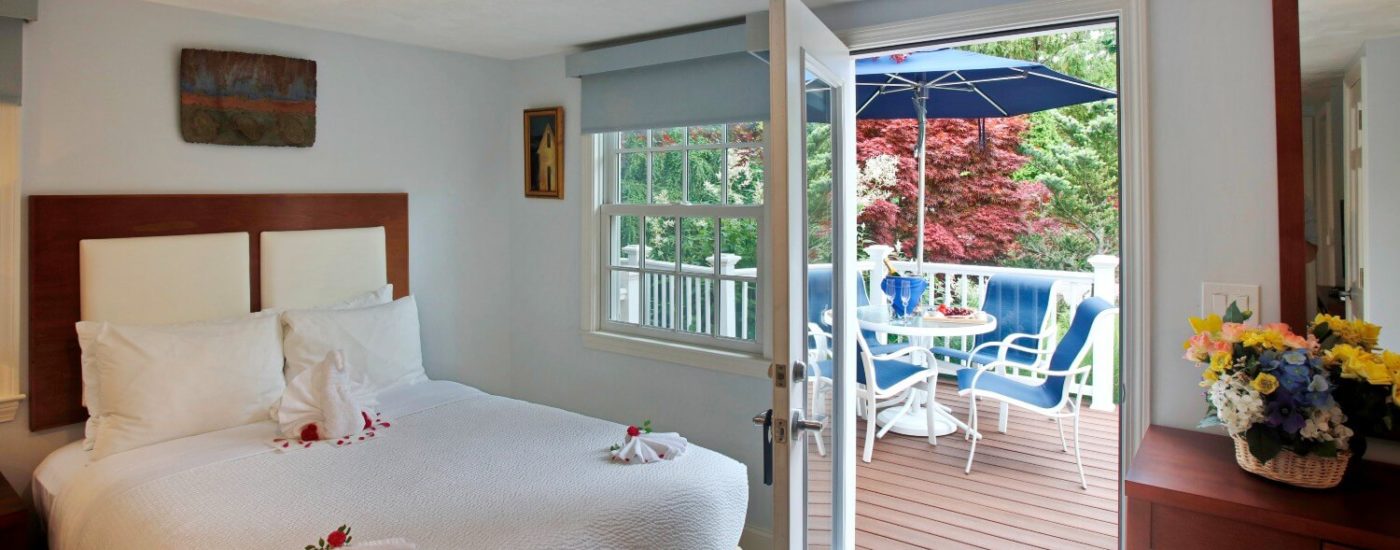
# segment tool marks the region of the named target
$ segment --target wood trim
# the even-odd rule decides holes
[[[81,402],[80,352],[73,326],[80,317],[78,241],[86,239],[236,232],[250,232],[251,311],[260,310],[259,234],[263,231],[286,231],[384,226],[386,239],[387,280],[394,285],[395,298],[409,294],[408,196],[404,193],[375,194],[119,195],[35,195],[29,197],[29,339],[30,431],[36,431],[84,421],[87,416]]]
[[[1306,250],[1304,211],[1304,162],[1303,158],[1301,80],[1298,11],[1298,0],[1273,0],[1273,19],[1275,87],[1279,250],[1280,319],[1300,333],[1306,328]]]

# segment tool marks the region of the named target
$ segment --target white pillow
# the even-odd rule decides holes
[[[282,357],[277,318],[267,314],[229,321],[174,325],[124,325],[103,322],[91,344],[101,410],[93,452],[95,460],[120,452],[168,440],[243,425],[265,419],[265,411],[280,397],[285,385],[281,372]]]
[[[351,309],[386,304],[392,301],[393,291],[393,284],[386,284],[378,289],[361,293],[341,301],[330,304],[306,309]],[[274,312],[281,313],[289,310],[285,308],[265,308],[262,312]]]
[[[312,367],[324,359],[329,352],[339,350],[344,352],[346,360],[364,373],[370,390],[376,393],[388,388],[428,380],[423,368],[418,311],[413,297],[409,296],[387,304],[348,310],[294,310],[283,313],[284,335],[283,350],[286,356],[287,378],[291,379],[304,370]]]
[[[92,450],[95,445],[100,418],[103,412],[98,388],[96,368],[92,356],[92,342],[106,322],[97,321],[85,321],[77,323],[76,328],[81,351],[81,369],[83,382],[82,403],[87,408],[89,415],[85,428],[84,450]],[[390,303],[393,295],[393,284],[386,284],[378,289],[358,294],[340,302],[323,306],[324,309],[344,309],[364,307]],[[270,308],[258,313],[233,318],[189,323],[180,326],[222,323],[269,315],[277,316],[282,311]]]

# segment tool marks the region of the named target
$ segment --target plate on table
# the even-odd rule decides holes
[[[979,324],[985,322],[986,318],[985,313],[972,308],[947,306],[945,303],[925,313],[924,318],[928,320],[951,323],[972,324]]]

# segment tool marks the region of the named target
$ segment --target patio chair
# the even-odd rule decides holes
[[[877,409],[892,402],[896,397],[905,404],[900,416],[909,411],[912,400],[901,396],[922,383],[930,396],[934,395],[938,372],[931,352],[924,347],[904,345],[885,354],[875,354],[863,337],[857,340],[858,354],[858,367],[856,371],[857,393],[863,415],[867,422],[863,459],[867,463],[871,461],[874,441],[888,432],[899,418],[892,419],[877,435],[876,428]],[[833,360],[829,359],[813,364],[817,377],[829,379],[833,372]],[[935,425],[935,405],[931,403],[925,407],[928,426]],[[922,354],[929,367],[900,359]],[[936,436],[931,429],[928,438],[930,443],[936,445]]]
[[[932,350],[936,356],[970,367],[998,362],[1029,369],[1042,368],[1050,353],[1048,342],[1057,329],[1053,312],[1058,284],[1055,278],[1015,274],[997,274],[988,279],[980,308],[997,320],[996,330],[973,338],[971,349],[965,350],[944,346],[935,346]],[[1008,410],[1003,405],[999,410],[998,430],[1005,433]]]
[[[1097,331],[1112,329],[1111,321],[1119,310],[1102,298],[1090,297],[1077,307],[1067,333],[1054,349],[1046,367],[1031,367],[1006,360],[995,360],[977,367],[957,370],[958,394],[969,397],[969,433],[978,433],[977,397],[989,398],[1052,418],[1057,422],[1063,451],[1068,452],[1062,422],[1062,418],[1073,417],[1074,451],[1082,488],[1087,489],[1080,448],[1080,416],[1081,394],[1070,395],[1070,377],[1075,385],[1082,385],[1083,379],[1092,369],[1092,365],[1078,366],[1089,351]],[[1026,382],[995,370],[1009,368],[1046,378],[1038,382]],[[965,473],[970,473],[978,438],[972,436]],[[1007,415],[1003,412],[1001,417],[1004,424]]]
[[[807,364],[812,365],[832,357],[832,336],[823,318],[824,314],[832,308],[833,283],[832,268],[828,266],[811,266],[808,270],[808,331]],[[825,395],[831,388],[830,370],[808,378],[811,385],[809,396],[809,409],[820,421],[825,419]],[[877,354],[894,352],[905,348],[908,344],[882,344],[875,332],[862,330],[861,337],[867,347]],[[869,305],[869,298],[865,283],[855,284],[857,307]],[[816,439],[819,455],[825,456],[824,444],[819,433]]]

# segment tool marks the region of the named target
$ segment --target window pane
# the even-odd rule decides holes
[[[646,163],[647,153],[622,153],[619,158],[620,184],[618,202],[624,204],[642,204],[647,202],[646,189],[647,168]]]
[[[676,269],[676,244],[677,220],[673,218],[660,218],[646,217],[645,221],[646,231],[646,254],[647,260],[645,268],[662,271],[672,271]]]
[[[742,340],[755,341],[757,336],[758,288],[756,280],[722,280],[717,283],[720,296],[720,306],[717,312],[718,335]]]
[[[714,300],[713,291],[715,287],[715,280],[705,278],[681,277],[680,330],[684,332],[703,334],[710,334],[714,320]]]
[[[683,270],[693,273],[713,274],[713,268],[709,260],[715,254],[716,224],[717,220],[713,218],[681,218],[682,258]]]
[[[653,273],[642,273],[641,282],[643,286],[643,293],[645,297],[640,309],[641,323],[646,326],[669,329],[674,328],[674,322],[676,311],[675,294],[675,286],[676,276],[671,274]]]
[[[608,305],[609,319],[616,322],[633,323],[638,323],[640,318],[641,291],[640,284],[641,274],[633,272],[617,271],[611,271],[609,278]]]
[[[764,122],[751,122],[749,123],[743,123],[729,124],[728,129],[730,142],[738,142],[747,143],[762,142],[764,139]]]
[[[622,147],[628,149],[644,148],[647,144],[647,135],[646,130],[625,131],[622,135]]]
[[[722,142],[723,126],[716,125],[710,126],[699,126],[690,128],[690,145],[704,145],[717,144]]]
[[[660,129],[652,130],[652,146],[657,147],[667,147],[684,145],[685,132],[685,128],[681,127],[676,128]]]
[[[613,241],[611,253],[611,265],[637,267],[639,260],[639,251],[641,223],[639,216],[613,216],[611,229]]]
[[[745,276],[757,276],[758,240],[759,234],[757,220],[752,218],[726,218],[720,220],[721,228],[721,274],[739,274]]]
[[[723,173],[724,151],[719,149],[688,150],[689,162],[688,167],[690,171],[688,194],[688,201],[694,204],[719,204],[721,200],[721,187],[723,183]]]
[[[652,153],[652,202],[656,204],[665,204],[678,203],[682,201],[682,180],[684,153],[682,150]]]
[[[729,182],[728,197],[729,204],[742,205],[755,205],[763,203],[764,183],[764,157],[762,148],[750,147],[728,149]]]

